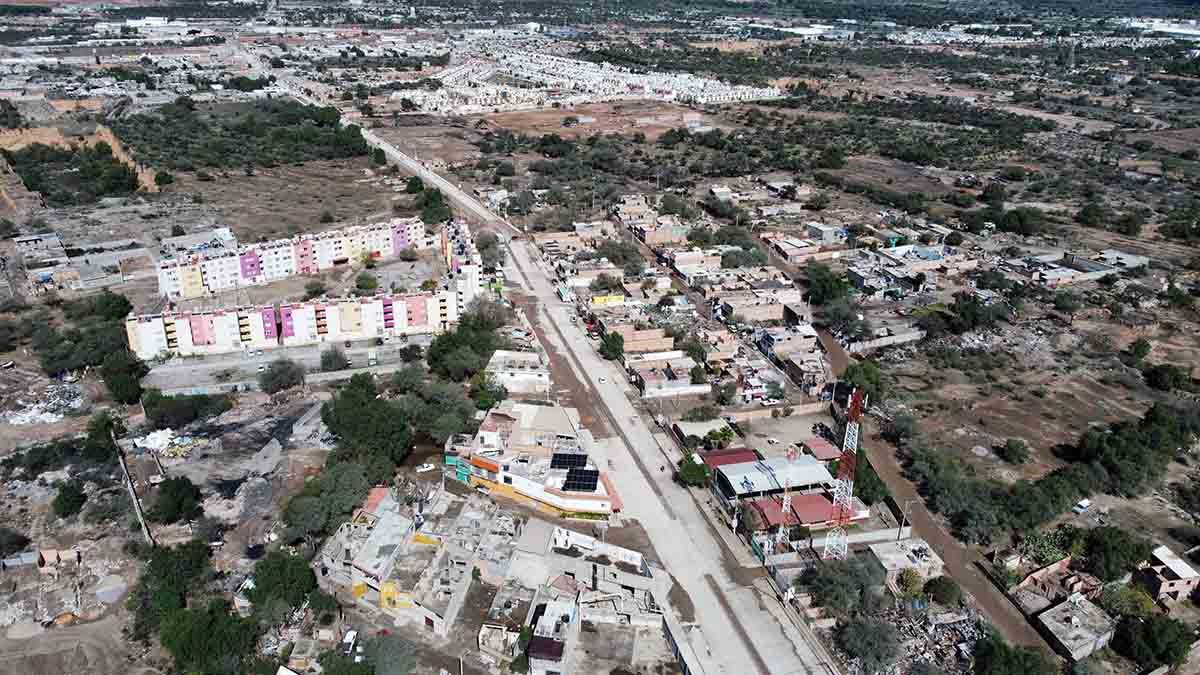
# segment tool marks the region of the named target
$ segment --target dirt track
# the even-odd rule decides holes
[[[0,675],[59,675],[63,673],[85,673],[89,675],[158,675],[161,671],[146,667],[130,667],[127,646],[121,636],[121,620],[115,616],[109,616],[98,621],[81,625],[54,629],[28,639],[13,640],[0,636]]]
[[[926,540],[943,559],[946,573],[954,578],[973,598],[981,611],[1008,641],[1015,644],[1049,650],[1049,646],[1017,609],[984,575],[976,564],[983,559],[978,551],[966,546],[953,537],[938,518],[929,511],[914,485],[904,476],[894,447],[875,433],[870,433],[869,447],[863,443],[872,466],[887,485],[897,503],[907,508],[908,518],[918,536]]]

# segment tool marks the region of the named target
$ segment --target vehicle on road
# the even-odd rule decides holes
[[[781,442],[777,439],[772,437],[767,439],[767,443],[770,445],[775,445],[780,443]]]
[[[429,463],[424,463],[417,467],[416,472],[419,473],[424,473],[436,470],[436,465]]]
[[[603,384],[607,382],[607,379],[604,377],[600,377],[598,381],[599,381],[599,383]]]
[[[259,364],[257,367],[257,372],[264,372],[266,369],[266,365],[264,364]]]
[[[0,364],[0,369],[12,369],[15,365],[15,361],[10,360]]]

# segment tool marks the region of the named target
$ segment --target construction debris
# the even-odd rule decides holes
[[[134,439],[133,443],[138,448],[153,452],[162,457],[185,457],[190,454],[195,447],[208,442],[207,439],[197,437],[177,435],[173,429],[168,428],[151,432],[145,436]]]
[[[17,398],[16,402],[22,409],[4,413],[0,418],[4,423],[16,425],[41,424],[49,424],[61,421],[66,414],[83,409],[85,402],[83,389],[75,384],[49,384],[43,395],[33,402]]]

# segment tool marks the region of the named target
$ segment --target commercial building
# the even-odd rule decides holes
[[[823,463],[810,456],[775,457],[752,462],[729,464],[718,467],[712,481],[713,491],[727,511],[732,512],[740,502],[766,496],[781,495],[785,490],[795,495],[825,493],[833,483],[833,478]]]
[[[189,248],[184,255],[163,259],[157,266],[159,293],[168,298],[198,298],[244,286],[261,285],[293,276],[314,274],[343,265],[356,264],[364,258],[383,259],[397,256],[405,249],[428,249],[447,241],[446,230],[440,238],[428,234],[425,226],[418,218],[396,219],[384,222],[347,228],[231,248],[225,245]]]
[[[1055,650],[1072,661],[1077,662],[1108,645],[1115,632],[1116,622],[1101,609],[1080,594],[1073,594],[1056,606],[1041,613],[1038,617],[1038,621]]]

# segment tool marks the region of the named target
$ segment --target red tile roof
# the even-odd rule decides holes
[[[824,494],[791,495],[791,511],[786,514],[782,511],[782,499],[777,497],[761,498],[753,501],[752,505],[761,515],[762,529],[768,529],[781,525],[790,526],[799,524],[806,525],[821,524],[830,520],[833,502]]]
[[[701,458],[708,467],[713,471],[723,465],[757,461],[760,458],[755,450],[744,448],[729,448],[722,450],[718,450],[702,453]]]
[[[370,489],[362,508],[363,513],[375,514],[376,510],[381,502],[389,494],[389,488],[385,487],[376,487]]]
[[[819,460],[824,461],[830,461],[838,458],[841,454],[841,450],[825,439],[820,437],[816,437],[802,441],[802,446],[811,454]]]

